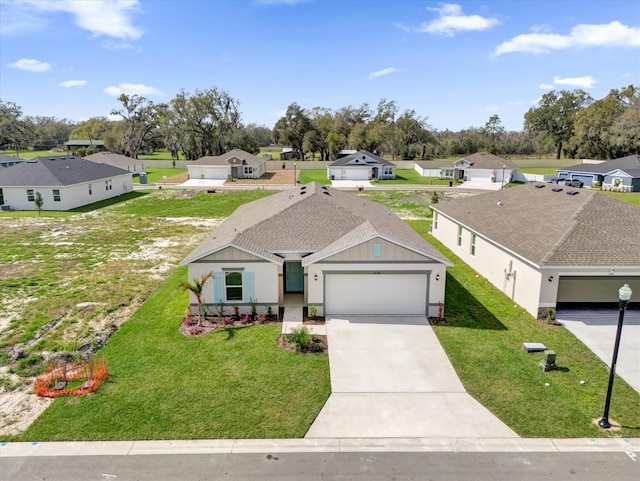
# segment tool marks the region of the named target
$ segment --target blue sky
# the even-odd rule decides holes
[[[483,126],[491,115],[498,114],[507,130],[521,130],[524,114],[548,90],[583,88],[598,100],[612,89],[640,83],[640,3],[636,0],[613,1],[526,0],[438,2],[413,0],[233,0],[229,1],[197,0],[0,0],[0,99],[20,104],[25,115],[45,115],[77,121],[107,114],[120,106],[116,98],[121,92],[140,94],[156,102],[170,101],[181,88],[189,92],[216,86],[240,100],[243,123],[254,122],[272,127],[292,101],[305,108],[355,106],[367,102],[374,108],[382,97],[396,101],[401,110],[413,109],[438,130]]]

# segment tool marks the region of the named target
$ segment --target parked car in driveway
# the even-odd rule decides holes
[[[582,188],[584,184],[580,181],[576,179],[569,179],[564,182],[566,186],[571,187]]]

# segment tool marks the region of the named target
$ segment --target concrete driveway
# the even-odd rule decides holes
[[[515,433],[466,392],[425,317],[349,317],[327,319],[327,330],[332,394],[305,436],[311,438],[469,437],[478,438],[495,438],[518,437]]]
[[[619,310],[615,308],[569,309],[559,308],[556,312],[556,318],[563,325],[610,367],[612,358],[619,314]],[[625,314],[616,369],[616,373],[631,386],[640,393],[640,309],[632,304]]]

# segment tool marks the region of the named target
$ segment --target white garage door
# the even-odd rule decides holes
[[[384,314],[407,315],[425,315],[427,298],[427,274],[382,274],[326,274],[325,279],[325,311],[327,315],[344,314],[358,314],[367,315]]]
[[[368,168],[344,168],[344,174],[345,180],[370,180],[370,172]]]

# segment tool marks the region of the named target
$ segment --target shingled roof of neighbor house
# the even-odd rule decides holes
[[[110,152],[98,152],[93,154],[85,156],[84,158],[93,162],[109,164],[118,167],[123,167],[126,169],[127,166],[134,164],[141,164],[144,162],[142,160],[136,159],[119,154]]]
[[[540,183],[531,183],[494,192],[439,203],[433,206],[434,210],[514,254],[538,266],[640,266],[640,207],[621,201],[598,192]]]
[[[243,150],[235,149],[218,156],[204,156],[189,164],[190,165],[222,165],[226,166],[235,164],[232,159],[237,159],[241,162],[235,163],[238,165],[245,165],[252,166],[259,165],[265,162],[265,158],[260,158]]]
[[[350,193],[340,191],[314,182],[295,189],[284,191],[241,206],[230,216],[208,237],[185,258],[183,265],[200,259],[228,246],[233,246],[279,264],[285,260],[277,253],[298,252],[311,255],[303,256],[302,264],[307,265],[376,237],[380,237],[439,262],[451,265],[449,261],[423,238],[385,206]]]
[[[130,173],[126,170],[107,164],[92,162],[84,158],[72,156],[59,156],[57,157],[39,157],[26,160],[9,168],[0,170],[0,186],[25,186],[29,187],[48,186],[63,186],[99,180]]]
[[[640,177],[640,155],[630,155],[628,156],[594,164],[583,163],[563,168],[556,170],[563,171],[605,174],[618,170],[624,171],[626,173],[635,177]]]
[[[386,160],[372,153],[365,150],[359,150],[359,151],[338,159],[329,165],[330,167],[337,166],[343,166],[348,165],[352,166],[356,165],[352,163],[355,159],[360,160],[364,155],[370,160],[357,164],[358,165],[374,165],[391,166],[395,166],[395,164]],[[373,160],[375,162],[370,162]]]
[[[507,169],[517,169],[517,164],[492,154],[485,152],[478,152],[461,158],[471,163],[471,165],[467,168],[474,169],[502,169],[503,165]]]

